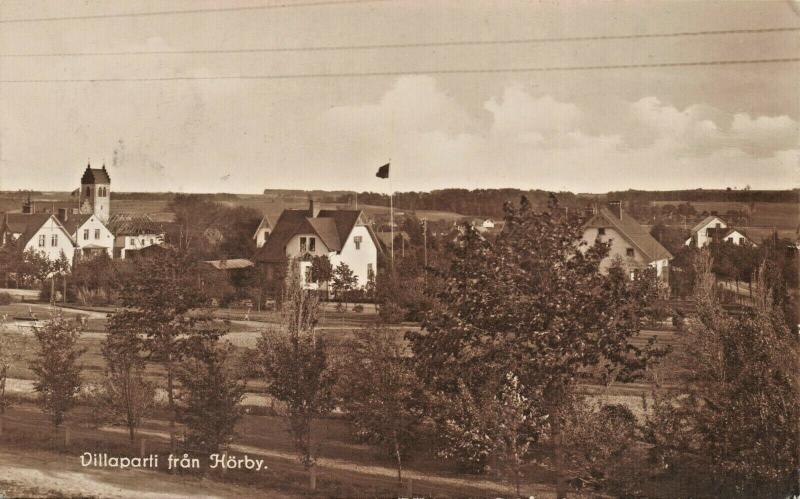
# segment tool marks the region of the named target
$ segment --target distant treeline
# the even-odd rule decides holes
[[[694,190],[652,191],[637,190],[611,191],[606,195],[607,199],[612,199],[630,202],[669,201],[708,202],[729,202],[752,203],[756,202],[785,203],[797,203],[800,199],[800,189],[784,190],[745,190],[723,189],[714,190],[696,189]]]
[[[503,205],[506,201],[518,202],[521,196],[526,196],[535,206],[540,208],[546,206],[549,192],[541,190],[525,190],[506,188],[508,189],[450,189],[436,190],[429,192],[406,192],[394,193],[394,207],[406,210],[429,210],[455,212],[460,214],[476,216],[503,217]],[[389,196],[383,193],[367,192],[360,192],[357,201],[361,204],[378,205],[389,205]],[[591,199],[580,197],[570,192],[557,192],[558,200],[563,206],[574,207],[585,207]],[[333,202],[342,203],[352,202],[352,194],[345,194],[332,199]]]
[[[152,201],[171,201],[176,197],[177,193],[171,192],[118,192],[112,191],[111,196],[112,200],[129,200]],[[234,201],[240,198],[237,194],[227,193],[206,193],[202,194],[197,194],[198,198],[208,201]]]

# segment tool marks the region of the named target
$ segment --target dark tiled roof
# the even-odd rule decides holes
[[[597,215],[587,223],[587,227],[600,227],[604,226],[603,221],[609,222],[607,226],[611,226],[618,232],[631,244],[640,251],[649,263],[658,260],[673,258],[673,255],[654,238],[632,217],[624,211],[620,211],[621,217],[616,217],[608,208],[602,207]]]
[[[312,213],[307,209],[287,209],[282,212],[265,244],[258,252],[256,256],[256,261],[267,262],[281,261],[286,258],[285,246],[293,236],[302,233],[312,233],[317,234],[325,245],[333,251],[339,251],[361,215],[361,210],[321,210],[316,217],[312,217]]]
[[[228,270],[246,268],[254,266],[253,262],[247,259],[228,259],[226,260],[218,260],[204,261],[204,263],[209,265],[219,270]]]
[[[255,239],[260,229],[265,228],[270,230],[272,229],[272,225],[267,215],[264,215],[257,228],[253,236]]]
[[[726,223],[720,217],[712,215],[707,217],[697,224],[691,229],[691,233],[693,233],[693,234],[697,232],[710,222],[715,219],[719,219],[722,223]]]
[[[84,224],[92,215],[90,214],[79,214],[77,215],[70,215],[65,222],[62,222],[62,224],[70,235],[74,235],[80,226]]]
[[[8,228],[9,232],[21,234],[18,240],[25,245],[45,223],[52,218],[58,226],[63,229],[63,225],[51,214],[34,214],[12,213],[8,213],[3,216],[2,225]],[[70,237],[72,235],[66,234]]]
[[[159,234],[164,232],[162,225],[152,220],[149,216],[145,215],[124,214],[120,213],[111,216],[107,225],[110,231],[115,235],[129,235],[152,234]]]
[[[104,166],[99,169],[91,167],[87,165],[87,167],[81,179],[81,185],[90,184],[110,184],[110,178]]]

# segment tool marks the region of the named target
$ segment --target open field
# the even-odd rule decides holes
[[[765,228],[790,229],[794,231],[800,224],[800,203],[767,203],[759,202],[751,204],[735,202],[690,202],[697,212],[710,211],[715,211],[724,218],[727,211],[733,210],[751,214],[750,225]],[[653,201],[651,205],[658,206],[671,205],[676,206],[683,203],[683,201]]]

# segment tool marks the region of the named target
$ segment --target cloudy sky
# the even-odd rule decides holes
[[[89,158],[94,166],[107,165],[116,191],[259,192],[265,188],[386,190],[389,184],[373,177],[377,167],[391,159],[393,190],[425,190],[447,187],[517,187],[594,192],[633,188],[647,189],[745,187],[774,189],[800,186],[798,142],[800,63],[763,64],[571,71],[451,73],[447,71],[702,61],[796,58],[800,52],[800,31],[660,38],[276,52],[242,52],[247,49],[512,40],[800,26],[799,7],[790,1],[661,2],[493,1],[402,0],[298,6],[287,8],[224,10],[236,6],[268,6],[271,0],[213,1],[202,0],[4,1],[0,5],[0,189],[74,189]],[[238,76],[305,75],[299,78],[224,78]],[[170,14],[100,17],[109,14],[165,12]],[[217,9],[213,12],[177,13],[173,11]],[[324,78],[312,75],[343,73],[352,75]],[[69,20],[40,20],[49,17],[73,17]]]

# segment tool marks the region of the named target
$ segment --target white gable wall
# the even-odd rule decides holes
[[[32,250],[44,254],[49,260],[54,261],[59,260],[62,251],[71,265],[72,264],[75,251],[75,246],[70,237],[52,215],[26,243],[24,249],[25,251]]]
[[[267,227],[261,227],[255,232],[254,239],[256,243],[257,248],[263,247],[266,241],[266,240],[270,233],[270,229]]]
[[[725,237],[725,242],[730,242],[736,245],[752,244],[747,237],[738,231],[735,230]]]
[[[77,230],[73,236],[79,249],[89,246],[101,246],[105,248],[109,257],[113,257],[113,249],[115,240],[114,236],[101,220],[96,216],[92,214]]]
[[[119,258],[126,259],[126,250],[139,250],[154,245],[160,244],[164,242],[164,233],[147,233],[149,234],[129,235],[117,235],[113,246],[118,250]]]
[[[377,276],[377,248],[366,226],[360,225],[356,225],[350,233],[341,250],[338,254],[334,254],[331,258],[331,263],[334,268],[342,262],[348,265],[358,279],[357,287],[363,287],[367,285],[369,272],[368,269],[370,265],[373,272]],[[361,237],[360,249],[356,249],[355,238]]]
[[[601,261],[600,268],[601,272],[606,272],[616,258],[620,258],[623,264],[629,265],[634,268],[639,268],[645,265],[648,265],[656,269],[657,276],[660,277],[668,265],[668,259],[650,261],[642,254],[638,248],[633,245],[617,231],[611,227],[604,227],[605,235],[599,235],[599,228],[586,228],[582,237],[589,245],[593,245],[597,238],[602,242],[611,242],[608,256]],[[628,249],[633,249],[633,256],[628,256]]]
[[[692,234],[692,236],[696,237],[696,245],[699,249],[711,243],[713,238],[707,235],[707,230],[710,228],[716,228],[718,223],[720,228],[727,228],[727,225],[721,218],[715,217],[700,228],[697,232]],[[687,240],[686,245],[692,245],[692,239],[691,237]]]
[[[315,234],[297,234],[288,241],[286,247],[286,254],[288,258],[299,258],[307,253],[313,256],[329,255],[331,252],[323,242],[319,236]],[[301,237],[306,237],[306,247],[305,252],[301,253],[300,242]],[[311,237],[315,239],[315,247],[314,251],[310,251],[309,246]]]

